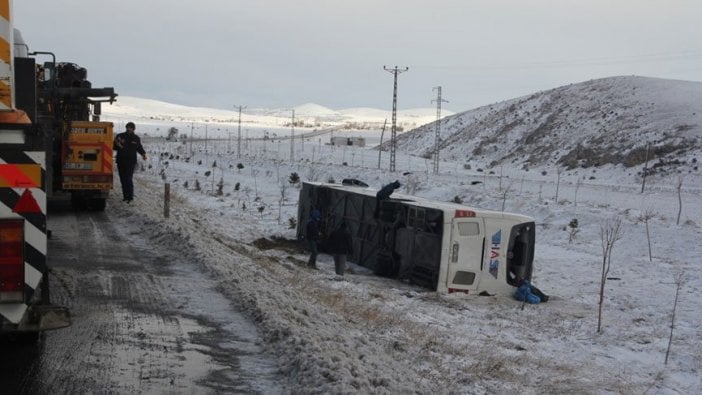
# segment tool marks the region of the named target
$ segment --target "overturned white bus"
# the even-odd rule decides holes
[[[496,294],[511,294],[522,279],[530,279],[533,267],[535,236],[534,219],[523,215],[483,210],[453,203],[436,201],[407,195],[393,194],[389,199],[377,199],[375,190],[365,187],[318,183],[303,183],[299,200],[297,238],[303,240],[306,222],[312,209],[318,209],[322,214],[321,227],[323,239],[343,221],[349,226],[353,241],[353,253],[348,257],[350,261],[373,270],[376,274],[408,280],[412,283],[443,293],[458,292]],[[324,252],[324,242],[319,248]]]

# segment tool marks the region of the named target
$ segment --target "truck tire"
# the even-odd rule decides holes
[[[87,201],[84,197],[74,193],[72,193],[71,196],[71,205],[74,210],[81,211],[86,210],[87,206]]]
[[[104,211],[106,207],[106,199],[104,198],[94,198],[90,200],[89,207],[91,210],[98,211]]]

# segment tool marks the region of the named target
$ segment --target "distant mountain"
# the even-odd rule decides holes
[[[103,106],[103,114],[108,119],[130,119],[136,121],[147,122],[201,123],[205,122],[218,123],[238,123],[238,111],[184,106],[155,100],[125,96],[119,96],[114,104]],[[335,110],[313,103],[307,103],[294,108],[296,121],[302,122],[301,126],[326,127],[374,128],[379,129],[382,125],[385,119],[390,120],[392,115],[390,111],[370,108],[356,108]],[[292,117],[292,109],[280,109],[248,108],[243,110],[242,122],[276,126],[289,123]],[[436,120],[436,110],[431,108],[399,110],[397,116],[398,126],[407,130]],[[444,111],[443,114],[450,115],[450,111]]]
[[[639,172],[643,169],[649,143],[649,166],[654,173],[699,173],[698,161],[702,159],[702,83],[631,76],[623,76],[593,80],[561,87],[452,115],[441,120],[440,158],[481,166],[494,167],[501,165],[524,168],[557,166],[569,170],[595,168],[608,165],[621,166],[631,172]],[[433,122],[397,136],[397,150],[429,158],[434,150],[436,123]]]

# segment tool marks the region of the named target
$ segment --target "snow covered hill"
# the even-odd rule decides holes
[[[620,172],[636,177],[643,169],[650,143],[649,155],[651,172],[663,174],[691,174],[699,176],[698,162],[702,153],[702,83],[630,76],[599,79],[569,85],[448,116],[441,120],[441,158],[487,168],[507,166],[525,169],[557,166],[574,174],[589,175],[595,169],[605,166],[619,167]],[[434,149],[436,124],[433,122],[398,136],[397,147],[398,151],[430,158]]]

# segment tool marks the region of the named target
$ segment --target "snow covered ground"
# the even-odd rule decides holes
[[[199,263],[221,281],[220,289],[250,313],[287,378],[290,393],[560,393],[689,394],[702,392],[702,318],[700,266],[702,230],[702,185],[683,182],[679,199],[675,178],[647,179],[645,192],[616,168],[599,168],[595,180],[558,179],[554,170],[503,168],[501,175],[464,169],[461,163],[441,162],[440,175],[433,175],[431,160],[397,154],[397,173],[388,172],[388,154],[384,152],[379,170],[377,150],[327,145],[329,134],[296,141],[292,161],[289,140],[245,140],[240,158],[236,158],[235,142],[220,134],[221,141],[185,143],[145,138],[149,158],[135,176],[136,198],[131,205],[121,202],[118,181],[107,208],[133,220],[135,237],[166,245]],[[376,276],[352,264],[353,274],[335,276],[331,256],[320,255],[318,272],[303,267],[308,255],[288,240],[296,236],[288,221],[296,216],[299,189],[287,181],[294,171],[306,182],[358,178],[377,188],[396,179],[404,185],[401,191],[445,201],[460,197],[468,205],[489,209],[511,211],[535,217],[537,225],[534,283],[552,298],[545,304],[523,306],[508,295],[489,296],[434,293],[402,282]],[[597,312],[602,264],[601,227],[620,217],[624,235],[613,247],[611,269],[606,283],[602,331],[597,333]],[[163,192],[166,181],[171,187],[170,217],[164,218]],[[676,289],[680,286],[667,365],[666,361]],[[569,242],[569,223],[576,218],[579,225],[573,241]],[[642,218],[648,216],[652,256],[649,260],[646,226]],[[151,126],[163,131],[173,123],[152,120]],[[378,129],[361,132],[370,140],[379,141]],[[118,127],[129,115],[112,118]]]

